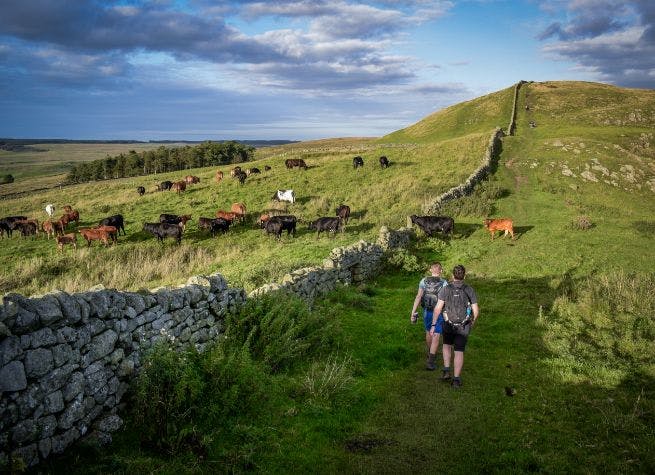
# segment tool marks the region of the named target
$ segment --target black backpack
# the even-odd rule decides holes
[[[444,313],[446,320],[456,325],[460,325],[466,323],[470,318],[470,314],[468,310],[470,303],[470,299],[467,291],[469,286],[465,284],[460,286],[450,285],[445,289],[445,304]]]
[[[423,308],[432,309],[436,306],[438,300],[437,296],[439,291],[445,283],[441,278],[435,277],[430,276],[425,278],[425,287],[422,299],[421,304]]]

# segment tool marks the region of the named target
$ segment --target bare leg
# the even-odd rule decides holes
[[[442,344],[442,348],[443,358],[444,368],[449,368],[450,366],[451,357],[452,353],[453,345]]]
[[[455,351],[454,362],[454,377],[459,377],[463,366],[464,358],[464,352],[460,351]]]

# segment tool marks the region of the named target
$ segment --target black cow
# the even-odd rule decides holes
[[[137,187],[137,193],[140,195],[138,196],[143,196],[145,193],[146,192],[145,187],[141,186]]]
[[[224,234],[228,231],[230,226],[231,222],[222,218],[212,218],[200,217],[198,223],[198,229],[208,229],[211,233],[213,238],[215,236],[216,232],[220,232]]]
[[[271,219],[263,223],[264,228],[268,236],[273,233],[278,241],[281,237],[283,223],[280,221]]]
[[[308,229],[317,231],[317,238],[320,237],[320,233],[325,231],[335,233],[340,229],[341,225],[341,218],[337,217],[322,217],[309,224]]]
[[[32,222],[18,222],[13,224],[15,225],[14,229],[18,229],[23,237],[29,236],[36,235],[37,231],[37,227],[36,223]]]
[[[158,186],[158,190],[161,191],[166,191],[171,189],[173,184],[171,181],[163,181]]]
[[[244,172],[240,170],[235,173],[235,177],[239,182],[242,186],[243,185],[247,177],[247,174]]]
[[[382,168],[387,168],[389,165],[389,161],[387,157],[386,156],[382,156],[379,158],[379,162]]]
[[[9,226],[4,220],[0,220],[0,237],[4,237],[5,232],[9,238],[10,237],[11,237],[12,230]]]
[[[123,235],[126,235],[124,224],[124,219],[121,214],[117,214],[103,219],[99,223],[99,225],[104,226],[113,226],[117,229],[119,236],[122,229]]]
[[[264,167],[265,172],[266,171],[272,170],[271,169],[271,167],[267,165]]]
[[[144,223],[143,230],[150,233],[156,237],[159,241],[163,243],[164,238],[169,237],[174,238],[179,245],[181,243],[182,233],[182,228],[179,226],[174,224],[160,223]]]
[[[276,233],[277,236],[281,235],[282,231],[287,231],[287,235],[292,235],[295,237],[296,230],[297,220],[296,216],[292,215],[280,215],[278,216],[272,216],[269,220],[261,222],[261,227],[266,230],[267,234]],[[280,223],[279,231],[269,231],[268,223],[274,221]]]
[[[353,158],[353,168],[356,169],[359,167],[363,167],[364,166],[364,162],[362,157],[361,156],[357,156]]]
[[[258,168],[255,167],[248,169],[246,173],[248,174],[247,175],[257,174],[261,174],[261,172]]]
[[[13,232],[16,228],[15,221],[20,221],[27,220],[27,216],[11,216],[0,219],[0,225],[3,231],[7,232],[8,236],[11,237]]]
[[[340,218],[344,221],[345,224],[347,224],[349,219],[350,213],[350,207],[346,205],[341,205],[335,210],[336,212],[336,216]]]
[[[443,233],[447,235],[452,233],[454,229],[454,221],[452,217],[436,216],[421,216],[411,215],[411,222],[419,227],[426,235],[431,236],[438,232]]]

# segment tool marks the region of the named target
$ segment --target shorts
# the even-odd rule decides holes
[[[454,327],[450,326],[447,322],[444,326],[443,336],[443,340],[442,344],[447,345],[453,345],[455,351],[464,352],[467,343],[468,335],[467,331],[465,335],[461,332],[458,332]]]
[[[424,310],[424,327],[426,332],[429,332],[432,326],[433,311],[429,310]],[[435,333],[439,334],[443,333],[443,328],[442,328],[444,320],[443,315],[439,315],[436,324],[435,329]]]

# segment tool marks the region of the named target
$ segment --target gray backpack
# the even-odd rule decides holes
[[[470,287],[464,283],[462,286],[449,285],[445,290],[445,302],[444,315],[448,321],[456,325],[461,325],[467,323],[470,319],[470,299],[467,291]]]
[[[425,278],[425,287],[422,299],[421,304],[423,308],[432,309],[436,306],[438,299],[438,293],[441,288],[448,283],[438,277],[434,277],[430,276]]]

